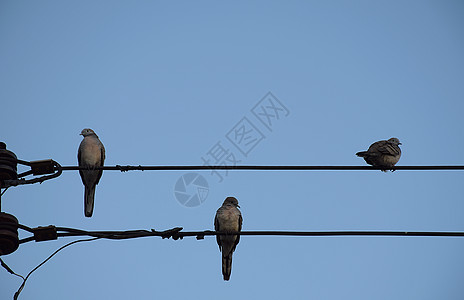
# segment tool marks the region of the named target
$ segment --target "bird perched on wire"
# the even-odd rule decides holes
[[[233,197],[227,197],[220,208],[217,210],[214,222],[215,230],[221,232],[237,232],[241,231],[242,225],[242,218],[237,199]],[[240,235],[217,235],[216,237],[219,248],[222,253],[222,269],[223,279],[227,281],[230,279],[232,263],[232,255],[240,239]]]
[[[80,167],[85,167],[85,170],[79,170],[80,175],[85,188],[84,195],[84,212],[86,217],[92,217],[94,206],[94,199],[96,186],[99,182],[102,175],[103,170],[95,170],[95,167],[104,165],[105,155],[105,149],[95,132],[91,129],[85,128],[80,133],[83,137],[78,150],[78,163]]]
[[[372,144],[367,151],[363,151],[356,153],[356,156],[363,157],[366,162],[371,165],[378,167],[385,168],[381,170],[385,173],[387,169],[392,169],[399,160],[401,156],[401,150],[398,145],[402,145],[398,138],[389,138],[391,139],[378,141]]]

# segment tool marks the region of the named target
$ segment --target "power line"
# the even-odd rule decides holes
[[[233,166],[219,165],[215,166],[205,165],[180,165],[152,166],[148,165],[144,166],[140,165],[127,165],[125,166],[119,165],[113,166],[104,166],[94,167],[93,169],[97,170],[120,171],[124,172],[137,170],[142,171],[151,171],[153,170],[158,171],[181,170],[263,170],[286,171],[321,170],[380,170],[385,169],[385,167],[363,166],[321,166],[299,165],[239,165]],[[399,170],[464,170],[464,165],[426,165],[424,166],[397,166],[391,167],[392,171]],[[88,170],[88,167],[72,166],[62,166],[62,171],[81,170]]]
[[[403,231],[251,231],[229,232],[220,232],[211,230],[183,232],[181,227],[177,227],[163,231],[149,230],[108,231],[88,231],[74,228],[49,226],[32,228],[18,223],[17,228],[30,232],[33,236],[20,240],[20,244],[35,240],[36,241],[41,241],[57,239],[59,237],[82,236],[90,236],[91,238],[72,241],[66,244],[55,251],[42,262],[34,268],[24,277],[16,273],[5,263],[0,259],[1,265],[10,273],[23,279],[22,283],[14,295],[14,300],[18,299],[19,295],[23,289],[29,276],[63,249],[76,243],[92,241],[99,239],[116,239],[116,240],[158,236],[164,238],[172,238],[175,240],[195,236],[197,240],[202,240],[206,236],[230,235],[253,236],[297,236],[301,237],[316,236],[378,236],[435,237],[464,237],[464,232],[451,232],[437,231],[427,232],[415,231],[411,232]]]
[[[84,242],[93,241],[98,239],[100,238],[92,238],[88,239],[84,239],[72,241],[61,247],[55,251],[43,261],[29,272],[25,277],[14,272],[4,261],[0,259],[1,266],[5,268],[8,272],[23,279],[23,282],[15,293],[13,299],[17,300],[26,283],[26,282],[33,272],[35,271],[47,262],[55,255],[62,250],[72,245],[77,243]]]
[[[164,238],[182,239],[185,237],[195,237],[199,240],[204,239],[205,236],[231,235],[250,236],[290,236],[301,237],[334,236],[391,236],[414,237],[464,237],[464,232],[444,231],[251,231],[229,232],[221,232],[209,230],[199,231],[182,231],[183,227],[177,227],[163,231],[149,230],[108,231],[88,231],[79,229],[63,227],[56,227],[52,225],[45,227],[30,228],[23,225],[18,225],[18,228],[31,232],[33,236],[19,240],[20,244],[32,241],[41,241],[57,239],[59,237],[86,236],[117,240],[156,236]]]
[[[199,171],[204,170],[237,170],[272,171],[311,171],[320,170],[324,171],[363,170],[380,170],[385,171],[385,167],[363,166],[320,166],[298,165],[241,165],[235,166],[219,165],[215,166],[207,165],[176,165],[156,166],[128,165],[124,166],[118,165],[113,166],[100,166],[92,167],[93,170],[120,171],[122,172],[140,170],[138,171],[180,171],[195,170]],[[11,186],[15,186],[27,184],[42,183],[43,181],[55,178],[61,175],[63,171],[88,170],[88,167],[74,166],[62,166],[58,163],[52,160],[46,160],[27,162],[18,160],[16,161],[31,167],[31,170],[17,175],[19,179],[1,180],[1,188],[7,188]],[[464,165],[443,165],[439,166],[430,165],[426,166],[393,166],[390,171],[403,170],[439,170],[443,171],[448,170],[464,170]],[[37,175],[52,174],[27,180],[22,177],[32,175]]]

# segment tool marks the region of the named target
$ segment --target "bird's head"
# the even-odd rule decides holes
[[[228,204],[232,205],[236,207],[240,207],[238,203],[238,200],[234,197],[227,197],[224,201],[223,205],[227,205]]]
[[[402,145],[402,144],[399,140],[398,138],[391,138],[387,141],[391,144],[396,145]]]
[[[94,131],[93,130],[89,128],[86,128],[82,130],[80,134],[81,135],[85,137],[91,135],[96,135]]]

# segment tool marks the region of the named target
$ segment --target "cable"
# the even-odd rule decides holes
[[[18,224],[18,228],[29,232],[32,233],[34,233],[33,229],[27,226],[20,224]]]
[[[48,180],[58,177],[62,174],[62,168],[60,164],[52,160],[43,161],[27,162],[31,165],[34,166],[42,164],[44,162],[47,167],[51,168],[51,170],[56,172],[50,175],[47,175],[31,179],[27,179],[27,180],[23,178],[11,180],[2,180],[2,186],[7,188],[11,186],[15,186],[27,184],[41,183]],[[30,175],[31,172],[27,172],[18,175],[19,177],[23,176]],[[39,172],[40,175],[44,174],[48,174],[48,172]],[[37,170],[40,171],[42,170]]]
[[[10,187],[6,187],[3,191],[3,192],[0,193],[0,196],[3,196],[8,189]]]
[[[88,239],[83,239],[74,241],[67,244],[61,247],[54,252],[47,258],[37,266],[29,272],[27,276],[25,278],[20,275],[14,274],[23,278],[23,282],[14,295],[14,300],[17,300],[26,283],[27,280],[31,274],[43,265],[55,255],[60,251],[67,247],[80,242],[83,242],[92,241],[100,238],[92,238]]]
[[[22,278],[23,282],[14,295],[14,299],[16,300],[23,289],[29,276],[48,261],[60,251],[69,246],[81,242],[92,241],[103,238],[108,239],[128,239],[144,237],[157,236],[168,239],[172,237],[175,240],[195,236],[197,240],[202,240],[206,236],[230,235],[253,236],[345,236],[392,236],[449,237],[464,237],[464,232],[449,232],[437,231],[427,232],[415,231],[411,232],[405,231],[251,231],[229,232],[221,232],[209,230],[201,231],[182,232],[183,227],[177,227],[163,231],[149,230],[107,231],[88,231],[79,229],[64,227],[56,227],[52,225],[44,227],[31,228],[27,226],[19,224],[18,228],[34,233],[34,236],[23,239],[19,241],[20,244],[31,241],[43,241],[43,235],[40,236],[36,235],[39,228],[41,232],[54,237],[48,239],[55,239],[59,237],[80,236],[91,236],[92,238],[73,241],[61,247],[54,252],[41,263],[29,272],[26,277],[20,275],[15,273],[0,259],[1,265],[10,273]],[[50,231],[55,234],[49,235]]]
[[[117,240],[157,236],[163,238],[173,238],[174,240],[181,239],[185,237],[195,237],[199,240],[207,236],[229,235],[252,236],[295,236],[299,237],[318,236],[378,236],[429,237],[464,237],[464,232],[442,231],[350,231],[252,231],[230,232],[221,232],[209,230],[184,232],[182,227],[177,227],[163,231],[157,231],[153,229],[149,230],[108,231],[87,231],[78,229],[63,227],[48,226],[48,228],[40,227],[42,231],[47,230],[46,235],[38,235],[36,230],[34,236],[22,239],[18,242],[21,244],[32,241],[41,241],[55,239],[60,237],[83,236],[89,236],[93,237]]]
[[[0,257],[0,263],[2,267],[3,267],[10,273],[25,280],[25,278],[21,275],[14,272]]]
[[[319,166],[297,165],[276,165],[272,166],[260,165],[262,166],[254,165],[224,166],[224,165],[213,166],[187,165],[156,166],[128,165],[124,166],[118,165],[113,166],[101,166],[93,167],[94,170],[120,171],[123,172],[137,170],[141,171],[156,170],[161,171],[166,170],[272,170],[289,171],[312,170],[381,170],[385,167],[361,166]],[[391,171],[400,170],[464,170],[464,165],[452,165],[432,166],[394,166]],[[88,170],[88,167],[72,166],[62,166],[62,171],[81,170]]]

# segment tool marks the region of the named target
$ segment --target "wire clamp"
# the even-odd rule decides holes
[[[52,240],[56,240],[58,238],[57,231],[56,227],[54,225],[51,225],[47,226],[43,226],[45,227],[40,226],[36,228],[33,228],[34,239],[36,242]]]

